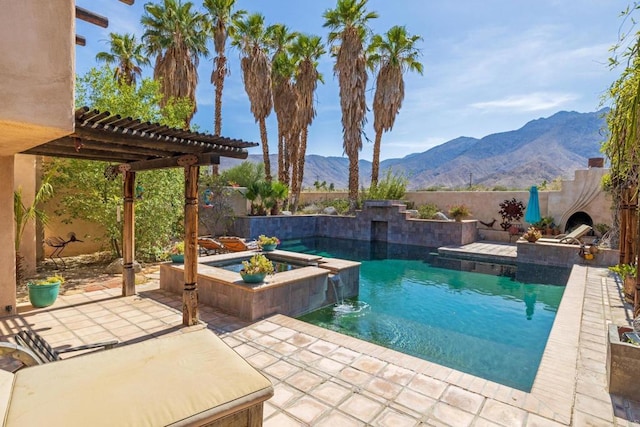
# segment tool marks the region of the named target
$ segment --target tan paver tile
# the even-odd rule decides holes
[[[573,421],[573,425],[578,426],[601,427],[612,427],[613,423],[612,419],[606,420],[594,416],[576,409],[574,412]]]
[[[388,400],[393,400],[401,390],[402,388],[401,386],[386,380],[378,378],[373,378],[368,384],[364,386],[366,390],[370,391],[370,392],[383,397]]]
[[[484,400],[483,396],[468,391],[455,386],[449,386],[442,396],[440,400],[447,403],[452,406],[472,414],[477,414]]]
[[[388,364],[378,375],[378,376],[401,385],[407,385],[415,375],[415,372],[405,368],[392,364]]]
[[[354,394],[338,407],[343,411],[363,421],[368,423],[378,415],[384,406],[380,403],[358,394]]]
[[[430,377],[423,374],[417,374],[411,381],[408,385],[408,387],[423,394],[436,399],[440,398],[447,386],[447,383]]]
[[[271,355],[265,352],[259,352],[251,356],[246,359],[250,364],[259,369],[263,369],[266,367],[271,365],[277,361],[278,359]]]
[[[266,427],[300,427],[300,421],[297,420],[286,414],[280,412],[269,418],[265,420],[263,426]]]
[[[317,427],[355,427],[364,426],[365,423],[352,418],[336,410],[334,410],[314,424]]]
[[[327,355],[337,349],[339,346],[330,342],[323,340],[318,340],[308,346],[308,350],[312,351],[321,355]]]
[[[362,354],[344,347],[340,347],[331,353],[330,357],[333,359],[342,363],[348,364],[352,362]]]
[[[288,385],[284,383],[274,384],[274,395],[268,402],[275,406],[279,408],[286,408],[289,404],[303,395],[300,391],[296,390]]]
[[[351,390],[343,386],[332,381],[327,381],[309,392],[309,394],[323,401],[332,406],[336,406],[346,398],[351,392]]]
[[[291,404],[284,410],[304,422],[310,425],[324,413],[330,409],[330,407],[313,398],[306,396],[304,396]]]
[[[334,374],[341,371],[345,369],[345,365],[328,358],[321,358],[315,363],[315,367],[323,372]],[[316,352],[312,354],[317,354]]]
[[[324,381],[322,377],[306,371],[302,371],[293,375],[286,380],[287,383],[296,388],[305,392],[307,392]]]
[[[298,347],[305,347],[317,340],[316,338],[310,335],[302,333],[298,333],[293,336],[287,340],[287,342]]]
[[[387,364],[387,363],[375,358],[366,355],[360,357],[351,364],[352,367],[368,373],[374,375],[381,371]]]
[[[361,371],[348,367],[347,367],[339,372],[338,377],[352,384],[356,385],[361,386],[370,381],[372,377],[371,375]]]
[[[283,327],[279,327],[279,328],[269,333],[269,335],[270,335],[281,340],[285,340],[289,339],[294,336],[297,332],[294,330],[289,328]]]
[[[300,371],[300,368],[282,360],[280,360],[262,369],[265,372],[281,380],[286,378],[299,371]]]
[[[437,402],[434,406],[431,417],[439,421],[444,422],[453,427],[465,427],[470,426],[475,416],[461,409],[443,402]]]
[[[415,426],[418,422],[414,418],[390,408],[384,408],[380,415],[371,423],[372,426],[387,427],[411,427]]]
[[[528,414],[527,420],[526,427],[561,427],[564,425],[547,418],[544,418],[536,414]]]
[[[311,352],[307,350],[301,350],[291,355],[291,359],[297,360],[308,365],[312,365],[322,357],[316,353]]]
[[[613,416],[613,409],[610,401],[605,402],[583,394],[577,393],[575,397],[575,410],[583,412],[605,420],[612,420]]]
[[[430,408],[435,404],[436,400],[416,392],[409,389],[403,389],[396,398],[395,402],[413,410],[419,413],[423,414],[427,413]]]
[[[514,407],[492,399],[487,399],[480,413],[480,416],[494,422],[507,427],[523,426],[526,412]]]

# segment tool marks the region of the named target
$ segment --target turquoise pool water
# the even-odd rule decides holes
[[[439,268],[432,265],[424,248],[364,244],[357,242],[332,239],[310,239],[283,242],[281,249],[337,257],[361,261],[360,280],[360,294],[358,298],[302,316],[301,320],[359,338],[493,381],[526,391],[531,389],[565,286],[525,283],[516,282],[510,275],[493,275]],[[495,270],[503,274],[507,271],[498,266]]]

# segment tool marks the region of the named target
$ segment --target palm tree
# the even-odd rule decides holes
[[[342,114],[343,138],[343,148],[349,159],[349,203],[351,213],[355,210],[358,194],[358,156],[362,146],[362,130],[366,117],[366,101],[365,94],[367,78],[366,62],[364,44],[369,30],[367,26],[368,21],[378,17],[377,12],[366,12],[366,0],[338,0],[336,8],[327,10],[324,14],[325,21],[324,26],[330,29],[328,40],[332,47],[335,58],[334,73],[338,76],[340,91],[340,99]]]
[[[420,54],[415,45],[422,37],[408,34],[404,26],[393,26],[384,36],[376,35],[372,38],[371,48],[373,52],[368,58],[369,65],[372,69],[378,67],[378,73],[376,79],[376,90],[373,103],[375,138],[372,166],[371,187],[377,186],[379,170],[381,141],[382,133],[392,129],[396,117],[401,107],[404,96],[404,84],[403,73],[408,70],[423,73],[423,65],[417,59]]]
[[[272,89],[274,108],[277,117],[278,133],[278,180],[289,185],[290,183],[290,166],[295,158],[299,137],[298,127],[296,122],[297,110],[297,99],[294,84],[294,77],[296,69],[296,64],[293,58],[285,53],[276,56],[272,64]]]
[[[115,70],[114,76],[121,84],[125,84],[131,86],[136,84],[136,76],[141,76],[142,72],[142,66],[151,65],[148,59],[143,53],[144,46],[138,43],[134,34],[124,34],[110,33],[110,52],[99,52],[96,56],[96,60],[105,62],[110,65],[117,64]]]
[[[293,77],[296,65],[287,52],[296,36],[297,32],[291,32],[285,24],[276,24],[268,27],[267,31],[270,48],[274,50],[271,61],[272,65],[272,93],[274,110],[277,116],[278,134],[278,181],[289,183],[289,162],[290,158],[287,148],[286,137],[296,127],[292,121],[295,117],[296,106],[295,101],[295,94],[293,88]]]
[[[190,100],[193,109],[184,126],[188,127],[191,120],[197,109],[196,98],[196,88],[198,81],[197,67],[199,62],[199,57],[208,55],[208,50],[206,46],[208,25],[204,14],[193,10],[193,3],[179,0],[162,0],[161,4],[148,3],[144,5],[145,13],[140,20],[145,29],[142,39],[146,44],[148,54],[157,56],[154,68],[154,79],[160,80],[163,97],[161,106],[165,106],[173,98],[186,98]]]
[[[308,128],[315,117],[316,113],[313,103],[318,81],[323,81],[321,75],[317,70],[319,58],[326,53],[321,37],[301,34],[297,38],[291,49],[292,54],[297,58],[298,66],[295,86],[297,98],[297,122],[300,132],[299,145],[293,158],[295,172],[292,177],[293,211],[297,210],[300,197],[301,185],[303,181],[305,158],[308,135]]]
[[[266,125],[266,119],[270,113],[273,106],[271,87],[271,65],[268,55],[269,42],[263,14],[254,13],[245,18],[234,21],[235,32],[232,36],[232,45],[238,49],[242,55],[241,62],[244,84],[251,106],[251,111],[254,116],[255,121],[259,124],[265,170],[265,177],[266,181],[271,181],[271,173]]]
[[[235,29],[231,23],[247,13],[243,10],[238,10],[232,13],[236,0],[204,0],[203,4],[209,15],[216,56],[214,60],[215,67],[211,75],[211,82],[215,88],[214,135],[221,135],[221,119],[222,96],[225,78],[228,74],[226,51],[226,42],[230,34]]]

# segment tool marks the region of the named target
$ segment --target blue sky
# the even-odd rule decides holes
[[[381,159],[396,158],[423,151],[459,136],[480,138],[489,134],[518,129],[530,120],[549,116],[560,110],[588,112],[599,110],[602,95],[620,73],[608,69],[609,49],[616,41],[623,20],[618,16],[628,2],[605,0],[540,0],[536,1],[484,0],[433,1],[417,0],[369,0],[368,9],[381,15],[371,25],[373,32],[384,33],[393,25],[406,25],[408,32],[424,37],[419,45],[425,70],[423,75],[410,73],[405,76],[405,100],[392,130],[383,135]],[[76,73],[83,74],[94,65],[96,53],[108,50],[107,40],[109,32],[143,34],[140,22],[146,1],[137,0],[132,7],[117,1],[76,0],[77,5],[109,17],[109,28],[103,29],[78,20],[76,31],[87,38],[87,46],[76,46]],[[326,84],[320,84],[316,96],[317,117],[310,129],[307,154],[343,156],[342,133],[337,79],[333,75],[333,60],[327,56],[318,65]],[[326,37],[322,15],[324,11],[335,6],[335,0],[236,0],[239,8],[264,14],[268,24],[283,23],[294,30]],[[254,122],[242,82],[237,51],[229,50],[231,72],[224,89],[222,135],[260,143],[258,126]],[[205,133],[213,130],[213,86],[208,82],[213,67],[211,59],[201,59],[197,95],[198,111],[193,121]],[[374,135],[373,114],[369,112],[365,133],[371,142],[364,141],[360,159],[371,160]],[[276,153],[276,120],[273,112],[267,121],[270,151]],[[374,79],[369,81],[369,108],[373,95]],[[259,146],[249,152],[261,153]],[[200,8],[200,0],[193,2]]]

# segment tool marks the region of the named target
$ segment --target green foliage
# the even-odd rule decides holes
[[[375,185],[369,188],[369,190],[365,192],[364,199],[375,200],[399,200],[404,197],[408,183],[408,179],[400,174],[392,174],[391,169],[387,169],[384,177]]]
[[[265,174],[264,163],[254,163],[249,161],[245,161],[238,165],[222,172],[220,176],[221,181],[227,185],[236,185],[242,187],[248,187],[255,182],[265,180]]]
[[[593,228],[602,236],[608,232],[611,228],[611,226],[607,224],[603,223],[596,223]]]
[[[184,245],[184,241],[178,241],[173,244],[169,250],[169,254],[172,255],[183,255],[184,253],[185,246]]]
[[[288,187],[284,184],[277,181],[256,181],[247,186],[247,190],[244,197],[251,202],[251,215],[266,216],[268,211],[272,214],[277,214],[279,201],[280,202],[286,199],[288,195]]]
[[[276,245],[280,243],[280,240],[275,236],[269,237],[265,235],[259,235],[258,239],[257,240],[258,247],[261,247],[265,245]]]
[[[637,266],[630,264],[620,264],[608,267],[609,270],[619,275],[623,279],[628,276],[636,277],[637,273]]]
[[[273,274],[274,270],[273,264],[267,257],[262,254],[255,254],[247,261],[242,261],[243,268],[243,272],[247,274],[258,274],[260,273]]]
[[[190,101],[186,98],[180,99],[171,99],[164,108],[160,108],[161,95],[159,82],[146,78],[141,81],[139,85],[132,85],[122,84],[113,78],[114,72],[108,65],[100,68],[93,68],[84,75],[76,78],[76,106],[86,106],[126,117],[131,117],[145,121],[156,122],[172,127],[183,128],[192,108]]]
[[[44,279],[36,280],[28,282],[34,285],[47,285],[56,283],[60,283],[61,284],[65,282],[65,278],[63,276],[59,275],[55,275],[53,276],[49,276]]]
[[[471,213],[469,209],[466,205],[462,204],[460,205],[456,205],[452,206],[449,210],[449,216],[457,220],[464,218],[470,215]]]
[[[417,210],[418,210],[420,220],[421,219],[433,219],[439,210],[438,206],[434,204],[427,204],[423,205],[420,205]]]
[[[104,226],[106,232],[105,236],[90,236],[106,245],[114,241],[122,242],[122,223],[117,221],[118,209],[122,212],[122,183],[120,177],[112,181],[104,178],[105,163],[70,159],[54,159],[47,166],[52,173],[51,182],[58,190],[58,203],[54,209],[55,214],[63,218],[63,222],[72,223],[76,218]],[[137,173],[136,183],[144,189],[144,198],[135,201],[135,241],[136,257],[142,260],[157,260],[172,237],[183,234],[184,178],[183,171],[177,168]]]
[[[37,192],[31,205],[27,207],[24,203],[22,189],[20,186],[14,193],[14,208],[15,230],[15,251],[19,253],[20,245],[25,228],[29,221],[36,220],[46,224],[47,218],[46,213],[37,206],[44,202],[53,195],[53,188],[49,181],[49,177],[45,176]]]
[[[334,199],[319,200],[313,203],[315,205],[322,209],[329,207],[335,208],[338,214],[341,215],[347,214],[349,210],[349,199],[342,199],[336,198]]]

